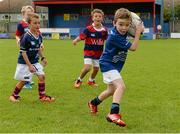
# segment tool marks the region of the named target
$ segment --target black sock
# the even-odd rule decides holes
[[[110,114],[118,114],[119,112],[119,104],[117,103],[112,103],[111,108]]]
[[[102,101],[98,99],[100,98],[97,97],[95,98],[91,101],[91,105],[92,104],[96,106],[99,105]]]

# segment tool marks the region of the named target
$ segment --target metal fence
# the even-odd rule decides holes
[[[170,31],[174,33],[180,33],[180,20],[175,20],[174,22],[170,22]]]

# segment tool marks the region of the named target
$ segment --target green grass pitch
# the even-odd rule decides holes
[[[24,90],[19,94],[22,98],[21,102],[15,104],[8,101],[8,99],[12,92],[17,81],[13,79],[18,55],[18,49],[15,40],[11,40],[1,39],[0,42],[0,132],[29,132],[33,133],[38,132],[52,132],[56,133],[61,132],[82,132],[98,133],[103,132],[110,133],[129,133],[140,132],[144,133],[148,132],[155,133],[180,132],[180,40],[164,40],[140,41],[138,50],[135,52],[129,52],[128,58],[121,74],[125,82],[127,88],[121,104],[123,119],[127,122],[127,127],[122,128],[106,121],[105,116],[109,111],[112,98],[105,100],[99,107],[99,111],[97,116],[91,116],[86,103],[93,98],[106,88],[106,86],[102,81],[102,75],[99,71],[96,80],[99,85],[97,88],[90,87],[86,84],[89,74],[85,77],[82,87],[79,89],[74,89],[73,86],[74,81],[77,77],[83,65],[83,42],[79,43],[78,46],[73,46],[71,40],[44,40],[45,50],[45,54],[48,61],[48,65],[45,69],[46,77],[46,93],[56,98],[55,103],[42,103],[38,101],[37,80],[36,76],[32,77],[35,84],[32,90]]]

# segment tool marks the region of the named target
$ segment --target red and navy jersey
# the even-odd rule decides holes
[[[29,24],[26,22],[22,20],[22,21],[19,22],[17,26],[16,32],[16,36],[22,37],[22,35],[23,35],[27,32],[29,28],[28,29]]]
[[[91,26],[87,26],[84,30],[80,35],[81,36],[79,36],[81,40],[85,40],[84,54],[84,58],[86,58],[99,59],[102,54],[103,50],[104,43],[107,38],[108,34],[107,29],[103,27],[101,29],[97,29],[92,26],[94,25],[89,25]]]

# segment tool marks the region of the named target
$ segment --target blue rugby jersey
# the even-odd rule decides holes
[[[127,37],[127,33],[126,35],[122,35],[118,32],[116,28],[114,27],[112,31],[110,33],[106,42],[105,49],[105,50],[102,55],[99,62],[100,64],[100,68],[102,72],[106,72],[112,70],[118,70],[120,72],[122,69],[125,62],[127,56],[128,50],[131,46],[132,45],[129,41]]]
[[[22,64],[26,64],[26,63],[22,55],[23,50],[25,52],[26,52],[27,55],[29,60],[32,63],[30,64],[34,64],[37,63],[39,59],[39,55],[38,52],[42,43],[42,37],[40,33],[38,37],[36,37],[29,31],[26,33],[25,33],[20,42],[20,51],[18,59],[18,63]]]
[[[93,25],[93,24],[91,25],[86,27],[83,32],[79,36],[81,40],[85,40],[84,53],[84,58],[86,58],[99,59],[102,54],[104,46],[104,43],[107,38],[108,34],[107,29],[103,27],[101,30],[96,30]]]

